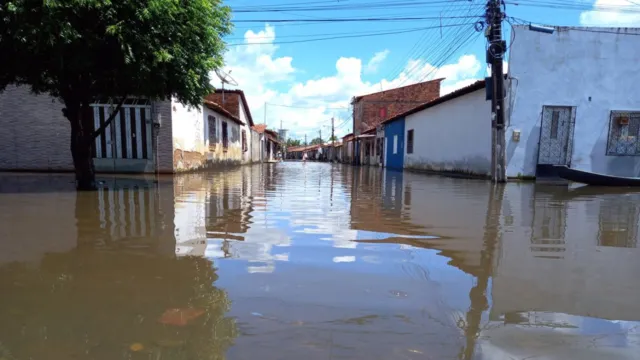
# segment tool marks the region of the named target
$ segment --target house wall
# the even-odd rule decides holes
[[[262,161],[261,154],[261,134],[253,130],[250,130],[250,146],[251,158],[253,163],[258,163]]]
[[[392,118],[419,105],[432,100],[440,96],[440,83],[443,79],[439,79],[402,87],[362,96],[354,102],[353,116],[354,122],[354,134],[358,135],[380,124],[385,120]]]
[[[206,158],[208,166],[213,166],[218,164],[225,165],[239,165],[243,163],[248,155],[249,151],[243,153],[241,139],[241,132],[243,129],[248,130],[246,126],[242,126],[236,122],[223,115],[216,112],[208,108],[204,107],[204,141],[206,145]],[[209,136],[209,124],[206,120],[210,115],[216,117],[216,129],[218,142],[213,151],[211,146],[213,143]],[[228,149],[224,150],[222,144],[222,123],[227,122],[228,140]],[[250,140],[250,134],[247,130],[247,146]]]
[[[173,99],[172,104],[172,131],[173,135],[172,139],[173,149],[173,169],[177,172],[199,169],[205,166],[207,149],[205,147],[209,145],[205,143],[205,121],[206,117],[204,113],[206,107],[196,108],[190,108]]]
[[[218,165],[241,165],[250,155],[249,151],[243,153],[241,145],[241,126],[227,117],[204,106],[199,109],[194,108],[190,109],[174,100],[172,107],[173,111],[173,166],[176,172],[195,170]],[[209,126],[208,119],[210,115],[214,117],[216,122],[217,142],[214,147],[209,135]],[[227,122],[228,140],[228,147],[225,152],[222,146],[222,121]],[[250,134],[247,130],[247,141],[250,142]]]
[[[637,90],[637,81],[630,74],[634,72],[640,52],[638,45],[640,30],[628,28],[616,29],[601,28],[578,30],[566,28],[557,28],[554,34],[529,31],[527,27],[515,26],[515,39],[509,59],[509,73],[515,78],[511,93],[516,96],[506,137],[507,176],[535,175],[540,135],[541,113],[543,105],[563,105],[576,107],[573,150],[570,166],[578,169],[621,176],[640,176],[640,156],[606,156],[610,111],[615,110],[640,111],[640,94]],[[512,140],[512,133],[515,129],[521,131],[519,143]]]
[[[69,146],[70,130],[69,122],[62,114],[63,105],[56,99],[45,95],[33,95],[26,86],[10,86],[0,94],[0,145],[0,170],[54,171],[73,171],[74,168]],[[161,101],[152,104],[152,119],[160,115],[164,120],[162,126],[158,131],[156,139],[152,139],[153,144],[157,140],[158,150],[154,146],[149,160],[131,159],[94,159],[97,172],[153,172],[157,169],[162,172],[172,172],[172,135],[170,103]]]
[[[392,122],[385,124],[385,166],[392,169],[403,169],[404,165],[404,160],[405,148],[404,143],[405,121],[404,117]]]
[[[491,171],[491,103],[485,100],[485,91],[482,89],[453,99],[411,115],[405,117],[405,149],[408,142],[408,131],[414,129],[413,154],[405,154],[405,168],[411,169],[441,171],[451,171],[483,175],[489,175]]]

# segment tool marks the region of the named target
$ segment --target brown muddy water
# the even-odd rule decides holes
[[[147,179],[133,176],[103,177],[99,192],[76,194],[70,175],[0,174],[0,360],[115,359],[285,359],[639,359],[640,349],[640,252],[637,247],[640,194],[596,192],[530,184],[511,184],[495,188],[483,181],[453,179],[320,163],[282,163],[250,166],[224,172]]]

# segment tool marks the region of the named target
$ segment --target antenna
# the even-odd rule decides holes
[[[227,73],[220,69],[215,69],[215,72],[221,82],[222,92],[222,99],[223,105],[225,101],[224,92],[224,88],[225,84],[229,84],[233,86],[238,86],[238,83],[232,78],[230,74],[232,70],[231,70]]]

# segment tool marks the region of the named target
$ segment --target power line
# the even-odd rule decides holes
[[[363,21],[367,22],[400,21],[435,20],[443,19],[440,17],[426,16],[424,17],[379,17],[357,18],[337,18],[329,19],[331,18],[315,19],[256,19],[234,20],[235,23],[253,23],[257,22],[262,23],[278,23],[301,22],[324,22],[322,23],[330,22],[359,22]],[[452,16],[447,19],[461,19],[478,18],[478,16]]]
[[[239,13],[274,12],[303,11],[333,11],[356,10],[361,11],[371,9],[407,8],[419,8],[423,9],[426,7],[441,6],[444,4],[449,4],[455,2],[466,2],[469,0],[434,0],[430,1],[411,1],[389,2],[390,1],[356,3],[308,6],[276,6],[250,7],[235,7],[232,12]]]
[[[415,32],[423,30],[441,28],[440,26],[435,26],[433,27],[428,27],[416,29],[402,30],[382,32],[365,34],[353,35],[348,35],[327,37],[298,40],[287,41],[277,42],[259,42],[241,43],[237,43],[227,44],[227,46],[243,46],[254,45],[267,44],[271,45],[276,44],[283,44],[302,43],[320,41],[332,40],[350,38],[357,38],[377,36],[391,35],[405,33]],[[471,24],[457,24],[445,26],[450,27],[470,25]]]

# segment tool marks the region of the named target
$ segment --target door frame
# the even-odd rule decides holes
[[[566,143],[565,160],[564,162],[566,166],[571,167],[574,143],[574,134],[577,110],[577,106],[553,104],[548,105],[543,105],[540,113],[539,122],[540,127],[539,131],[538,146],[536,154],[536,160],[535,164],[536,168],[536,176],[556,176],[556,172],[553,168],[554,165],[544,164],[540,164],[540,150],[543,137],[543,125],[545,108],[566,108],[570,109],[569,125]]]

